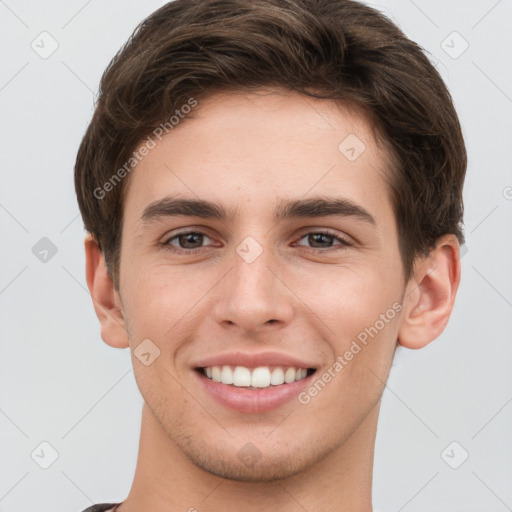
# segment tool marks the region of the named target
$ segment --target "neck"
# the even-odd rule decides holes
[[[281,480],[270,482],[241,482],[224,479],[206,472],[192,463],[168,437],[147,406],[143,405],[141,432],[137,465],[133,483],[129,495],[119,508],[118,512],[136,512],[140,510],[151,510],[155,512],[169,512],[180,511],[195,512],[206,509],[212,512],[258,512],[262,510],[284,511],[323,510],[327,512],[372,512],[371,495],[374,448],[380,400],[349,439],[341,446],[308,470]]]

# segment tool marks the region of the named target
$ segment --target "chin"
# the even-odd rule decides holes
[[[194,466],[212,475],[228,480],[240,482],[270,482],[287,479],[301,473],[308,471],[334,451],[336,447],[326,443],[322,446],[315,445],[315,443],[297,439],[291,443],[283,439],[276,439],[272,442],[268,439],[259,437],[253,443],[245,440],[241,442],[235,438],[220,439],[211,439],[191,435],[190,431],[177,436],[175,431],[173,437],[175,443],[182,453]],[[318,436],[314,440],[318,441]]]
[[[264,454],[261,455],[261,459],[254,463],[245,463],[236,455],[230,457],[225,454],[207,454],[203,453],[188,453],[186,454],[194,465],[204,471],[211,474],[224,479],[239,482],[272,482],[289,478],[308,469],[311,464],[306,460],[302,458],[297,458],[296,454],[279,454],[273,453],[271,457]]]

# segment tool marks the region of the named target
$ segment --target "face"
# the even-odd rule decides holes
[[[385,176],[386,154],[377,147],[365,119],[330,102],[278,91],[271,94],[217,94],[199,103],[193,114],[159,142],[132,172],[124,204],[119,293],[130,341],[137,383],[155,422],[190,461],[209,472],[229,479],[261,481],[294,475],[340,453],[349,437],[378,405],[385,384],[376,375],[387,376],[395,348],[400,321],[400,307],[405,287],[396,226]],[[133,353],[144,340],[151,353],[159,350],[159,356],[146,366]]]

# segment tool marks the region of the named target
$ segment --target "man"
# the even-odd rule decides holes
[[[419,349],[438,337],[448,322],[460,279],[459,245],[462,241],[462,189],[466,166],[464,141],[451,98],[438,73],[419,48],[382,14],[357,2],[337,0],[177,0],[162,7],[141,24],[104,73],[96,111],[79,149],[75,172],[76,192],[88,235],[85,242],[87,281],[106,344],[131,350],[135,376],[144,401],[138,462],[131,491],[124,501],[90,507],[88,512],[187,511],[370,511],[374,444],[381,398],[397,344]]]

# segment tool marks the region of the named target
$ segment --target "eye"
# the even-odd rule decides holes
[[[338,244],[341,248],[353,245],[342,237],[326,232],[310,232],[303,236],[302,236],[297,245],[305,245],[300,243],[300,241],[306,239],[306,243],[313,244],[308,247],[315,249],[328,249],[334,247],[333,244],[336,241],[341,242]]]
[[[188,231],[174,235],[166,240],[163,244],[166,248],[170,250],[179,252],[180,250],[187,251],[193,251],[202,247],[205,239],[212,241],[207,235],[201,232],[197,231]]]
[[[191,253],[196,252],[206,246],[205,243],[210,244],[214,241],[202,231],[185,231],[173,235],[162,242],[162,246],[167,250],[178,253]],[[296,244],[305,246],[314,251],[321,252],[325,252],[329,249],[335,250],[344,248],[352,245],[348,240],[338,235],[323,231],[310,232],[303,235]],[[305,243],[301,243],[304,239]]]

